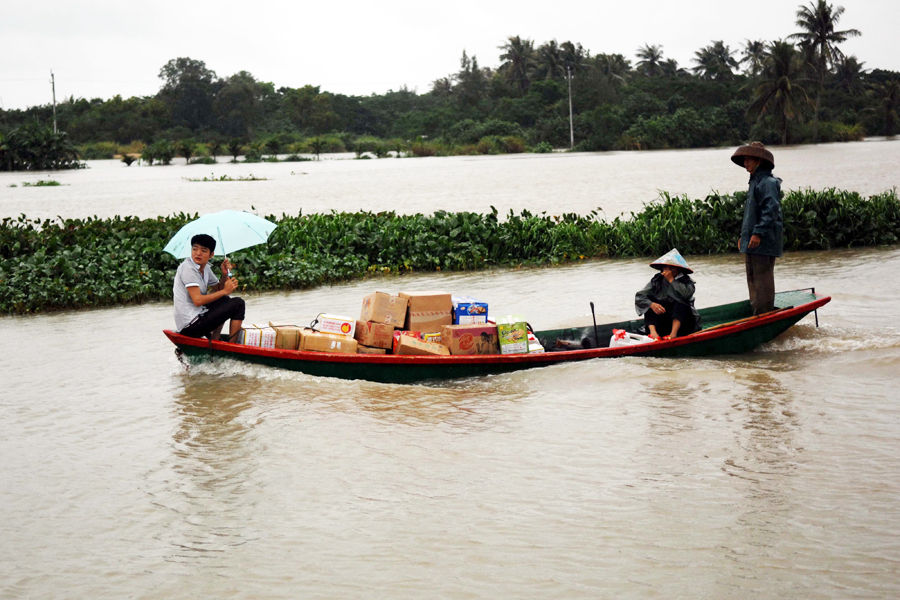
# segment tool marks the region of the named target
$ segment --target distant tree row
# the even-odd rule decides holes
[[[570,146],[569,92],[571,88],[573,147],[582,150],[677,148],[734,144],[751,138],[779,144],[860,139],[866,135],[895,135],[900,97],[900,73],[878,69],[867,71],[856,57],[843,55],[839,44],[862,33],[854,29],[839,30],[837,24],[845,9],[818,0],[796,10],[798,32],[781,41],[747,40],[742,48],[732,49],[719,39],[696,51],[691,68],[682,68],[657,45],[645,44],[637,49],[635,63],[620,54],[592,54],[577,43],[549,41],[537,46],[531,40],[512,35],[499,48],[499,67],[481,67],[477,58],[463,51],[458,72],[436,79],[428,92],[420,94],[405,88],[369,96],[349,96],[332,93],[311,85],[294,89],[259,81],[245,71],[221,79],[200,60],[184,57],[172,59],[160,69],[161,88],[155,96],[88,100],[71,98],[57,106],[58,124],[75,144],[172,144],[176,149],[188,139],[204,143],[204,148],[262,152],[341,149],[359,152],[359,139],[381,139],[381,156],[392,150],[418,155],[459,152],[497,152]],[[0,132],[9,133],[32,122],[50,123],[50,105],[0,112]]]

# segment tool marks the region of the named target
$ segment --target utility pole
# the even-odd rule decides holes
[[[571,66],[567,65],[568,94],[569,112],[570,136],[570,150],[574,150],[574,139],[573,116],[572,100],[571,81],[572,79]]]
[[[54,74],[51,68],[51,85],[52,89],[53,111],[53,131],[55,135],[57,132],[56,108],[55,87],[55,81]]]

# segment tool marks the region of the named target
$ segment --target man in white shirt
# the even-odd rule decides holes
[[[239,287],[237,279],[228,275],[233,266],[226,257],[221,266],[223,278],[221,281],[212,271],[212,267],[209,263],[214,254],[216,240],[207,234],[199,234],[192,237],[191,256],[185,259],[177,269],[173,284],[174,311],[176,327],[179,333],[191,337],[208,337],[212,339],[219,339],[222,326],[226,320],[231,319],[229,333],[225,341],[234,338],[241,328],[245,312],[245,304],[242,298],[233,298],[228,295]]]

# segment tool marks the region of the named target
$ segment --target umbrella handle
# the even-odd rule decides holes
[[[225,243],[223,237],[221,233],[221,229],[218,225],[216,228],[220,242],[222,245],[222,249],[224,260],[228,261],[227,252],[225,247]],[[232,269],[229,269],[225,277],[232,277]]]

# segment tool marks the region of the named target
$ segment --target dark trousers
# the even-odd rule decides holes
[[[751,254],[745,254],[745,262],[750,304],[754,315],[760,314],[774,310],[775,287],[774,280],[774,267],[776,257],[772,256]]]
[[[178,333],[191,337],[209,337],[213,332],[217,332],[227,319],[238,320],[243,320],[245,315],[245,303],[243,299],[224,296],[207,305],[207,311],[197,317],[187,326]]]
[[[648,309],[644,316],[645,326],[649,329],[649,325],[654,325],[658,334],[662,337],[671,333],[673,319],[679,320],[681,324],[678,335],[687,335],[697,330],[697,325],[693,314],[689,306],[669,300],[661,302],[657,302],[665,308],[666,312],[658,315],[652,309]]]

